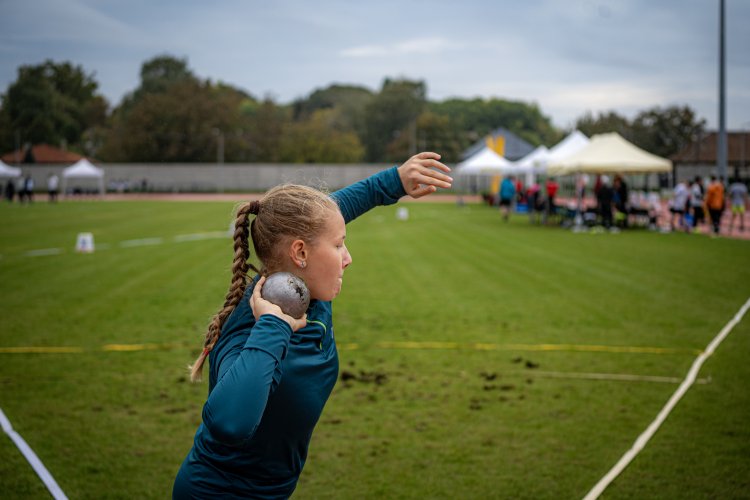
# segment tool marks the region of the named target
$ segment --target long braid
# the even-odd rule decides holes
[[[323,230],[332,212],[339,212],[338,206],[334,200],[324,193],[309,187],[296,185],[284,185],[273,188],[266,193],[260,201],[253,201],[240,206],[235,220],[234,241],[234,256],[232,268],[232,280],[223,305],[208,325],[201,354],[190,368],[191,380],[195,381],[200,378],[205,361],[220,336],[222,326],[242,298],[246,290],[248,281],[247,271],[251,268],[259,274],[265,274],[283,268],[284,256],[283,246],[291,238],[305,238],[311,243]],[[261,273],[249,262],[250,253],[249,243],[252,239],[255,254],[261,264]],[[249,224],[249,215],[255,215],[252,224]]]
[[[205,360],[219,338],[222,326],[242,298],[247,286],[247,272],[250,267],[257,271],[249,261],[250,256],[249,245],[249,213],[257,214],[259,209],[259,202],[250,202],[241,206],[238,210],[235,221],[234,242],[234,257],[232,267],[232,279],[230,287],[226,295],[224,305],[214,316],[208,326],[203,345],[204,349],[191,368],[191,380],[196,381],[201,378],[202,370]]]

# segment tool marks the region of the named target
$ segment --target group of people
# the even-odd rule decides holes
[[[525,189],[523,182],[518,178],[510,175],[503,178],[497,196],[497,204],[500,208],[504,220],[508,222],[510,211],[514,205],[521,204],[527,206],[528,212],[533,215],[534,212],[539,212],[548,215],[556,212],[555,198],[559,189],[559,185],[556,181],[554,177],[547,178],[544,185],[544,192],[542,192],[542,187],[536,181]]]
[[[32,176],[28,174],[15,178],[15,180],[9,178],[2,191],[7,202],[13,202],[17,196],[19,203],[32,203],[34,199],[35,184]],[[47,189],[49,200],[52,204],[57,201],[59,190],[59,177],[53,173],[49,173],[47,179]]]
[[[710,221],[712,234],[717,235],[721,233],[721,220],[726,209],[732,210],[729,228],[731,234],[737,222],[740,232],[745,230],[744,214],[748,206],[748,187],[742,182],[734,178],[728,188],[715,176],[711,176],[709,184],[704,186],[704,180],[698,176],[693,179],[678,183],[674,188],[672,198],[669,202],[670,224],[672,230],[679,228],[689,232]],[[648,218],[650,228],[657,229],[662,212],[662,203],[658,193],[654,192],[633,201],[633,196],[624,177],[618,174],[611,178],[607,175],[597,175],[593,188],[595,207],[587,209],[584,205],[578,207],[579,212],[587,215],[592,223],[600,224],[606,229],[614,231],[628,227],[630,215]],[[493,202],[501,211],[503,219],[507,222],[511,209],[518,204],[526,205],[530,214],[539,213],[546,217],[559,211],[555,201],[559,186],[553,177],[547,178],[543,186],[535,182],[525,190],[522,182],[512,176],[506,176],[502,181]],[[576,195],[578,200],[585,200],[587,180],[579,180]]]
[[[697,176],[691,180],[680,182],[675,186],[669,208],[671,214],[670,221],[671,228],[675,231],[678,227],[688,232],[694,230],[706,221],[706,212],[709,217],[713,234],[718,235],[721,230],[721,220],[724,212],[727,208],[731,209],[729,230],[731,234],[736,219],[739,219],[739,230],[744,232],[744,215],[748,202],[748,187],[737,179],[733,179],[727,190],[724,185],[718,177],[711,175],[709,186],[704,186],[702,177]]]
[[[596,201],[596,210],[602,224],[607,230],[617,225],[625,229],[628,225],[628,216],[630,212],[628,186],[624,178],[619,174],[614,177],[613,183],[610,181],[610,177],[606,175],[597,176],[594,187],[594,193]]]

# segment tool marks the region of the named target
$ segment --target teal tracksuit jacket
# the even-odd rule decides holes
[[[338,357],[334,336],[331,302],[312,300],[307,313],[308,325],[294,333],[284,320],[265,314],[256,322],[248,301],[258,279],[257,275],[248,287],[243,298],[224,324],[221,334],[209,357],[209,394],[202,413],[203,421],[196,433],[193,446],[178,472],[173,489],[173,498],[254,498],[265,499],[288,498],[294,490],[306,459],[311,435],[338,377]],[[347,223],[376,206],[394,204],[405,193],[395,166],[333,193]]]

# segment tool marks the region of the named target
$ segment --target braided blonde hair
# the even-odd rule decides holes
[[[335,201],[323,192],[310,187],[298,185],[281,185],[269,190],[261,200],[245,203],[238,208],[235,221],[234,240],[234,254],[231,283],[222,307],[213,317],[208,326],[203,345],[203,350],[190,369],[191,381],[200,380],[205,361],[219,338],[222,327],[242,298],[246,290],[248,282],[247,272],[249,268],[257,273],[266,275],[282,266],[285,244],[295,239],[301,239],[309,244],[313,244],[323,229],[332,211],[338,213],[339,209]],[[249,239],[252,238],[254,250],[261,264],[260,271],[250,263]],[[249,224],[250,215],[256,215],[251,224]]]

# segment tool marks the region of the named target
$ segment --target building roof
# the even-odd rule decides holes
[[[717,141],[718,133],[714,131],[702,135],[699,140],[688,145],[678,152],[670,157],[676,165],[703,164],[716,164],[717,160]],[[727,164],[735,166],[743,166],[750,165],[750,131],[748,132],[727,132]]]
[[[508,160],[513,161],[522,158],[532,152],[536,148],[512,132],[502,127],[494,130],[465,150],[461,155],[461,159],[464,160],[474,155],[487,145],[486,138],[491,137],[495,139],[502,136],[504,139],[504,151],[502,156]]]
[[[4,162],[8,164],[18,164],[16,158],[20,158],[20,163],[27,164],[31,164],[35,163],[42,164],[72,164],[83,158],[83,156],[73,152],[54,147],[48,144],[38,144],[30,147],[3,154],[0,158]]]

